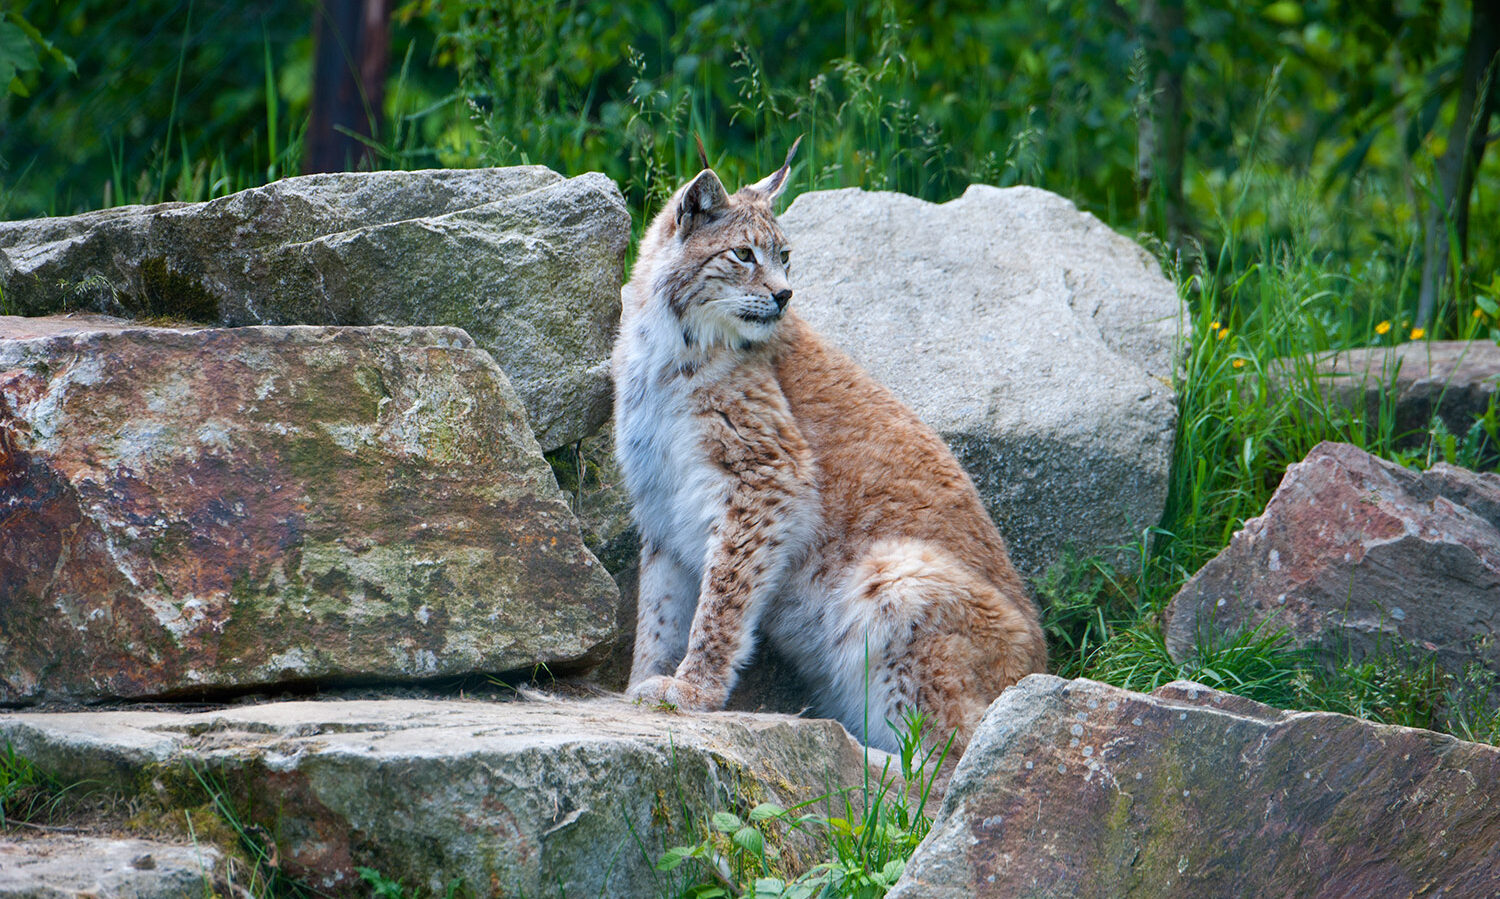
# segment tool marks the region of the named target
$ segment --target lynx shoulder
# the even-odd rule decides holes
[[[943,735],[956,731],[960,753],[986,707],[1005,687],[1045,666],[1045,647],[1036,610],[969,478],[937,435],[842,352],[827,343],[791,310],[790,247],[771,206],[786,184],[789,164],[731,195],[707,167],[674,195],[646,232],[624,299],[621,330],[613,355],[617,449],[642,539],[639,608],[630,694],[695,710],[721,709],[759,638],[771,639],[819,692],[819,707],[874,747],[897,749],[895,736],[886,725],[919,708]]]

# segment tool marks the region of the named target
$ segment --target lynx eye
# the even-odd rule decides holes
[[[783,266],[789,264],[789,260],[790,254],[789,250],[782,250],[780,254],[780,260]]]
[[[737,259],[743,262],[753,262],[755,257],[752,249],[747,247],[736,248],[732,251]]]

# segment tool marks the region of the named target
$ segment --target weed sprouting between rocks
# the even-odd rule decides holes
[[[908,859],[932,826],[927,808],[953,740],[935,744],[924,716],[913,711],[903,719],[900,736],[899,772],[892,770],[892,759],[886,759],[878,776],[867,779],[862,789],[847,789],[815,798],[788,809],[771,802],[759,803],[743,816],[724,810],[715,811],[697,827],[698,841],[669,848],[656,862],[656,869],[671,877],[663,894],[678,899],[715,899],[733,897],[764,899],[812,899],[816,897],[874,899],[885,895],[904,871]],[[788,872],[776,847],[792,831],[817,836],[826,848],[825,858],[802,872]]]

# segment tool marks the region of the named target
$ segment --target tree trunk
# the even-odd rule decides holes
[[[377,134],[383,108],[384,86],[389,64],[389,26],[390,0],[322,0],[314,20],[314,69],[312,107],[306,142],[304,173],[345,171],[356,167],[371,168],[376,160],[371,147],[355,135],[373,139]]]
[[[1431,326],[1438,298],[1449,270],[1450,233],[1461,263],[1467,258],[1469,201],[1487,141],[1489,120],[1500,103],[1500,92],[1494,83],[1500,46],[1500,14],[1488,0],[1475,0],[1472,6],[1471,26],[1463,60],[1457,105],[1446,148],[1437,165],[1439,199],[1428,208],[1424,232],[1424,259],[1416,321],[1423,329]]]
[[[1152,204],[1159,196],[1166,239],[1173,244],[1179,241],[1188,226],[1183,194],[1186,125],[1183,92],[1183,81],[1191,40],[1185,28],[1184,0],[1143,0],[1141,7],[1140,34],[1146,57],[1146,76],[1143,88],[1147,94],[1139,125],[1138,144],[1138,204],[1143,223],[1148,222]]]

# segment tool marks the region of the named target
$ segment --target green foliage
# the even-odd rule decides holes
[[[1298,673],[1299,702],[1288,706],[1342,713],[1378,722],[1430,729],[1442,729],[1441,707],[1452,679],[1444,673],[1433,656],[1414,652],[1404,647],[1390,650],[1359,662],[1345,662],[1332,670],[1312,665]]]
[[[1500,459],[1495,405],[1457,435],[1438,417],[1421,430],[1404,433],[1397,422],[1389,385],[1399,371],[1388,370],[1369,408],[1347,408],[1333,401],[1317,365],[1335,352],[1361,346],[1388,346],[1427,338],[1388,304],[1403,271],[1378,258],[1354,265],[1319,249],[1319,237],[1332,222],[1307,188],[1279,184],[1276,168],[1254,164],[1224,220],[1225,239],[1214,253],[1197,248],[1165,257],[1190,310],[1178,380],[1179,413],[1165,514],[1147,543],[1132,548],[1140,566],[1127,577],[1098,560],[1065,559],[1037,584],[1056,672],[1147,691],[1182,677],[1284,708],[1337,711],[1383,722],[1435,728],[1492,741],[1497,736],[1494,704],[1470,681],[1482,679],[1477,668],[1461,678],[1439,669],[1428,653],[1388,646],[1373,656],[1327,666],[1288,648],[1282,634],[1266,631],[1200,635],[1192,657],[1179,664],[1168,657],[1162,635],[1162,610],[1190,575],[1225,547],[1247,518],[1260,514],[1287,469],[1324,439],[1350,443],[1383,458],[1421,469],[1440,461],[1491,470]],[[1488,286],[1459,307],[1472,339],[1491,340],[1495,308]],[[1279,239],[1260,229],[1255,243],[1241,234],[1234,209],[1260,209],[1294,226]]]
[[[72,59],[62,52],[17,10],[0,11],[0,84],[5,84],[10,94],[26,97],[31,94],[24,77],[42,71],[43,56],[67,68],[70,73],[76,74],[76,65]]]
[[[1479,663],[1469,663],[1461,676],[1448,679],[1443,699],[1444,721],[1445,729],[1463,739],[1500,745],[1500,676]]]
[[[282,872],[279,850],[273,837],[263,826],[253,823],[232,799],[225,773],[205,766],[193,766],[191,771],[212,811],[229,830],[248,865],[241,865],[232,860],[225,874],[233,895],[247,895],[253,899],[301,899],[318,894],[306,884]],[[190,831],[193,825],[190,814],[187,819]]]
[[[79,788],[80,784],[65,785],[36,766],[32,760],[17,753],[8,741],[0,752],[0,830],[21,823],[50,820],[62,805],[69,793]]]
[[[357,867],[356,871],[364,882],[370,885],[372,899],[420,899],[424,894],[419,890],[408,891],[400,881],[385,876],[377,870],[367,867]],[[455,899],[462,894],[462,878],[455,878],[448,883],[443,895],[445,899]]]
[[[657,870],[675,876],[668,894],[679,899],[713,899],[742,896],[787,899],[846,897],[850,899],[877,899],[886,893],[905,870],[906,862],[932,826],[926,807],[953,742],[933,743],[925,717],[913,711],[904,718],[900,730],[899,778],[887,762],[881,775],[858,792],[848,790],[817,798],[789,810],[772,803],[757,804],[744,818],[726,811],[713,812],[696,843],[669,848],[656,863]],[[789,830],[822,836],[828,857],[804,872],[779,871],[780,853],[775,847]],[[809,810],[834,807],[832,815]]]
[[[702,134],[713,164],[734,184],[769,172],[798,134],[808,138],[790,190],[861,185],[945,201],[973,182],[1035,185],[1058,191],[1125,231],[1164,234],[1157,199],[1139,197],[1138,122],[1152,104],[1137,9],[1106,0],[1037,8],[1033,4],[891,0],[856,6],[814,0],[762,5],[743,0],[630,0],[561,4],[526,0],[407,0],[395,8],[385,127],[373,142],[379,165],[399,168],[540,162],[568,174],[602,170],[623,185],[639,227],[698,162],[692,136]],[[1469,23],[1460,0],[1364,3],[1315,0],[1261,5],[1188,2],[1172,45],[1186,100],[1184,186],[1192,234],[1209,246],[1230,241],[1232,265],[1215,273],[1232,281],[1263,242],[1281,243],[1298,230],[1314,238],[1308,249],[1332,271],[1382,270],[1379,318],[1398,319],[1414,302],[1418,219],[1436,191],[1433,166],[1452,116],[1452,75]],[[121,6],[90,0],[64,5],[31,0],[21,10],[42,38],[77,58],[77,80],[43,82],[35,72],[23,79],[33,96],[11,98],[0,153],[9,164],[1,208],[12,215],[55,213],[136,200],[208,198],[297,170],[310,93],[310,19],[305,6],[286,0],[246,7],[157,0]],[[1476,323],[1464,317],[1498,270],[1495,245],[1479,241],[1446,300],[1443,333],[1467,333]],[[1495,192],[1500,155],[1491,153],[1479,175],[1472,231],[1500,231]],[[1264,202],[1281,191],[1300,191],[1305,205]]]
[[[1078,677],[1084,671],[1088,661],[1113,632],[1114,626],[1130,618],[1134,612],[1132,585],[1121,581],[1111,566],[1096,558],[1080,558],[1069,552],[1049,569],[1035,585],[1035,593],[1042,610],[1042,622],[1049,649],[1049,670],[1063,677]]]

